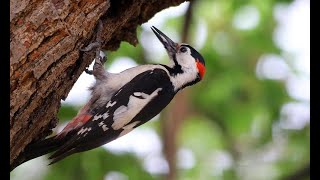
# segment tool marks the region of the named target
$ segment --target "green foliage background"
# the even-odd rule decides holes
[[[282,117],[281,108],[285,103],[297,101],[288,95],[284,81],[259,78],[256,75],[257,60],[264,54],[274,54],[282,56],[283,50],[276,46],[273,40],[274,30],[277,24],[274,18],[274,8],[277,3],[289,4],[293,1],[286,0],[198,0],[193,10],[193,20],[190,26],[190,45],[196,44],[198,37],[198,23],[205,23],[207,30],[207,36],[203,45],[199,50],[205,59],[207,72],[203,81],[190,89],[191,104],[197,113],[186,120],[179,134],[178,143],[180,147],[191,150],[195,163],[191,168],[184,169],[178,168],[178,179],[231,179],[284,179],[310,163],[310,127],[308,122],[302,129],[287,129],[280,126]],[[158,174],[152,174],[143,167],[142,160],[132,153],[115,154],[102,148],[78,154],[47,168],[45,174],[38,178],[43,180],[102,179],[111,171],[119,172],[133,180],[148,179],[161,179],[165,176]],[[254,7],[259,11],[260,20],[255,28],[244,30],[239,30],[233,26],[233,19],[238,10],[246,6]],[[144,56],[146,50],[139,44],[136,48],[123,41],[118,51],[108,53],[108,60],[106,67],[110,66],[118,56],[127,56],[133,59],[138,63],[144,63],[141,59],[151,63],[151,59]],[[184,19],[184,15],[167,19],[161,29],[165,33],[169,31],[179,35],[182,31],[182,23]],[[79,108],[65,105],[61,109],[59,116],[61,121],[70,120]],[[143,126],[152,128],[161,136],[159,132],[162,115],[159,121],[150,122]],[[221,169],[218,158],[227,156],[230,162]],[[10,174],[13,179],[19,177],[19,170]],[[274,158],[266,160],[267,153],[273,153]],[[144,29],[138,28],[139,37]],[[163,56],[163,63],[167,62],[167,57]],[[286,57],[286,63],[290,63],[291,59]],[[290,69],[293,73],[296,69]],[[225,156],[216,156],[220,154]]]

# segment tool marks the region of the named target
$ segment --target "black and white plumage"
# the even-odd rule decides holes
[[[205,72],[205,65],[203,57],[193,48],[189,45],[185,44],[179,44],[174,42],[164,34],[156,28],[152,26],[152,30],[165,47],[172,63],[168,65],[157,64],[143,65],[128,69],[122,72],[114,74],[107,72],[103,69],[102,63],[98,60],[94,65],[93,74],[96,79],[96,83],[92,88],[91,98],[87,104],[80,110],[78,114],[58,135],[30,145],[26,148],[25,152],[27,159],[31,159],[53,151],[55,151],[49,158],[53,160],[51,164],[56,162],[74,153],[85,151],[95,148],[114,140],[128,133],[137,127],[145,123],[161,112],[170,102],[177,92],[200,81],[203,77]]]

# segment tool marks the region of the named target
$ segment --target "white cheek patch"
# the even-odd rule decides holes
[[[182,69],[184,73],[180,74],[178,74],[175,76],[170,76],[170,80],[175,88],[173,89],[176,91],[185,85],[186,83],[194,81],[198,75],[198,71],[196,67],[195,62],[194,63],[193,61],[194,65],[189,65],[186,67],[183,66]]]
[[[130,132],[134,129],[134,125],[135,126],[141,121],[136,121],[132,123],[127,125],[122,128],[124,130],[120,133],[119,137],[120,137]]]
[[[114,113],[114,124],[113,122],[112,127],[114,130],[118,130],[122,128],[132,120],[144,107],[147,104],[155,97],[159,94],[157,93],[163,89],[161,88],[159,88],[157,89],[149,95],[144,93],[139,92],[135,92],[137,95],[137,93],[143,97],[145,99],[142,99],[138,98],[133,95],[130,96],[127,106],[122,106],[117,109]]]

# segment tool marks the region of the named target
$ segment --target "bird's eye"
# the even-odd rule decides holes
[[[184,53],[185,51],[186,53],[187,49],[186,47],[182,47],[181,49],[180,47],[180,51]]]

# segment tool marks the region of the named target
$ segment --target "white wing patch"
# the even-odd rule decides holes
[[[136,96],[142,96],[143,93],[139,92],[134,92],[133,95]]]
[[[104,122],[102,120],[98,125],[99,127],[100,125],[100,127],[104,125]]]
[[[95,121],[101,118],[103,116],[101,115],[95,115],[92,121]]]
[[[131,121],[130,114],[133,114],[128,111],[131,111],[127,109],[130,109],[126,106],[120,106],[119,108],[115,110],[114,114],[113,118],[114,116],[114,123],[112,124],[112,128],[115,130],[117,130],[123,127],[123,126]],[[129,101],[130,103],[130,100]]]
[[[92,128],[90,127],[88,128],[81,128],[78,132],[77,134],[80,135],[85,133],[91,131]]]
[[[107,119],[109,116],[108,112],[107,112],[103,114],[103,119]]]
[[[109,128],[105,125],[102,126],[103,131],[107,131]]]
[[[108,129],[107,125],[104,124],[104,121],[102,121],[97,125],[103,129],[103,131],[107,131],[109,128]]]
[[[109,115],[108,112],[103,113],[105,114],[95,115],[92,121],[95,121],[101,118],[102,117],[104,119],[108,119],[106,118],[110,116]]]
[[[134,129],[134,125],[135,126],[141,121],[136,121],[127,125],[122,128],[124,130],[120,133],[119,137],[120,137],[128,133]]]
[[[118,130],[122,128],[132,120],[144,107],[147,104],[155,97],[159,94],[157,93],[163,89],[161,88],[159,88],[157,89],[149,95],[141,92],[136,92],[132,95],[129,97],[129,101],[127,106],[120,106],[114,113],[114,124],[113,122],[112,127],[114,130]],[[136,97],[134,97],[138,95],[144,98],[142,99]]]
[[[114,95],[117,96],[122,90],[123,89],[118,89],[120,90]]]
[[[128,107],[123,105],[119,107],[115,110],[114,115],[114,119],[118,119],[116,117],[120,115],[128,110]]]
[[[139,92],[134,92],[133,95],[139,97],[143,97],[141,98],[146,99],[149,95],[145,93]]]
[[[114,106],[116,103],[116,101],[115,101],[111,103],[111,101],[109,101],[106,106],[106,108]]]

